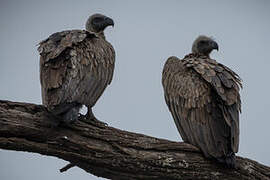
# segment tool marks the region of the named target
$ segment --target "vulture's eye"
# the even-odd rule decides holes
[[[94,24],[98,24],[104,20],[105,19],[101,17],[97,17],[93,19],[92,22]]]

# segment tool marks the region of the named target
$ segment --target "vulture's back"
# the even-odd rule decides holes
[[[94,105],[112,79],[113,75],[115,58],[115,53],[113,47],[105,40],[85,31],[79,30],[73,30],[69,31],[65,31],[56,33],[52,35],[47,39],[41,42],[38,50],[40,54],[40,79],[42,90],[42,103],[50,109],[59,104],[74,102],[90,106]]]
[[[239,141],[239,113],[241,108],[241,104],[239,92],[239,88],[241,87],[241,81],[237,74],[235,73],[227,67],[205,56],[189,54],[182,61],[176,57],[170,57],[167,61],[164,66],[162,77],[162,82],[164,90],[165,99],[169,109],[171,112],[178,130],[183,140],[200,148],[206,157],[221,157],[225,156],[231,152],[233,153],[238,151]]]

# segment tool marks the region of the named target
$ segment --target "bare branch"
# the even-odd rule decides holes
[[[59,170],[61,173],[66,171],[71,168],[75,166],[74,164],[70,163],[68,164]]]
[[[75,165],[94,175],[112,179],[150,179],[155,180],[170,179],[175,180],[179,179],[183,180],[188,179],[228,179],[232,180],[247,179],[257,179],[270,180],[270,168],[251,160],[237,156],[237,169],[235,170],[225,168],[215,162],[203,158],[201,153],[194,147],[185,143],[175,142],[120,130],[115,128],[96,124],[92,125],[79,121],[70,126],[56,126],[56,120],[48,114],[43,106],[34,104],[5,101],[0,101],[0,148],[5,149],[12,150],[33,152],[56,157],[69,161],[72,164],[66,166],[62,170],[67,169]]]

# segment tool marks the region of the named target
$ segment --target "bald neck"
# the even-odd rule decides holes
[[[106,40],[105,35],[103,31],[99,32],[87,31],[90,33],[95,35],[95,36],[104,40]]]
[[[100,32],[94,34],[96,35],[96,36],[105,40],[106,40],[105,35],[103,31]]]
[[[210,53],[205,53],[197,51],[192,51],[192,54],[195,54],[201,56],[205,56],[209,58],[210,58]]]

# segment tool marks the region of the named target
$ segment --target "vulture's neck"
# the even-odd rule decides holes
[[[95,33],[97,37],[99,37],[105,40],[105,35],[103,31],[102,31],[98,33]]]
[[[98,37],[104,39],[102,40],[106,40],[105,37],[105,35],[103,31],[99,32],[97,32],[87,31],[92,34],[93,34]]]
[[[210,54],[205,54],[197,52],[191,52],[194,54],[200,56],[204,56],[208,58],[210,58]]]

